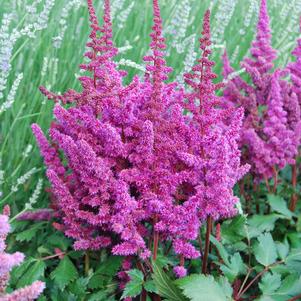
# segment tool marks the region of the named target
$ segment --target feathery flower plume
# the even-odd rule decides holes
[[[210,47],[211,43],[210,38],[210,11],[207,10],[204,17],[202,37],[200,40],[200,48],[202,52],[202,57],[198,60],[198,64],[194,66],[191,74],[185,74],[186,83],[192,87],[193,91],[187,95],[188,102],[185,108],[193,114],[190,124],[191,131],[190,136],[191,143],[190,150],[190,154],[186,154],[186,158],[194,156],[192,164],[191,177],[199,184],[195,187],[197,192],[194,197],[198,200],[199,216],[203,220],[210,216],[215,219],[232,216],[235,212],[235,204],[238,200],[233,194],[232,189],[235,184],[248,170],[248,165],[240,166],[239,158],[240,154],[237,143],[239,136],[239,131],[242,123],[243,111],[234,109],[224,110],[219,108],[222,102],[221,98],[215,95],[215,91],[221,88],[223,84],[214,84],[213,81],[217,76],[211,71],[215,62],[210,61],[209,56],[211,53]]]

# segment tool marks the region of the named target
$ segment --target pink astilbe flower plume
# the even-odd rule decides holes
[[[209,58],[211,52],[210,47],[211,43],[210,38],[210,12],[209,10],[204,14],[203,31],[203,36],[200,40],[200,48],[202,52],[202,57],[198,60],[198,64],[194,66],[191,74],[185,74],[185,81],[192,87],[193,91],[187,94],[188,101],[186,108],[193,114],[189,124],[190,128],[190,153],[186,154],[186,158],[194,156],[194,162],[190,163],[191,169],[191,177],[196,183],[195,187],[196,193],[190,199],[198,202],[199,217],[203,220],[210,216],[217,219],[234,215],[236,211],[235,204],[239,201],[233,194],[232,189],[235,184],[248,170],[248,165],[240,166],[239,158],[240,154],[237,143],[239,136],[239,131],[242,123],[243,111],[233,109],[225,110],[219,109],[222,99],[215,95],[215,91],[221,87],[221,84],[214,84],[213,81],[217,76],[211,71],[214,64]]]
[[[226,79],[226,86],[224,90],[224,98],[228,107],[243,107],[245,116],[243,123],[243,128],[241,133],[240,146],[244,150],[243,157],[245,161],[251,164],[253,176],[258,180],[263,178],[267,179],[277,175],[277,170],[284,168],[285,165],[292,164],[297,153],[297,149],[300,138],[300,118],[296,112],[300,111],[299,105],[296,101],[296,96],[291,91],[290,87],[282,78],[285,72],[277,70],[272,72],[273,63],[276,58],[276,52],[271,45],[271,33],[266,0],[262,0],[261,3],[256,37],[250,50],[251,58],[246,57],[241,64],[245,69],[251,79],[251,84],[247,83],[240,76],[235,76],[227,80],[227,77],[234,71],[230,64],[225,52],[223,57],[224,69],[223,75]]]
[[[267,6],[267,0],[261,0],[258,23],[257,24],[257,33],[256,38],[252,44],[250,51],[252,58],[245,58],[243,64],[246,69],[249,70],[253,80],[255,82],[262,85],[264,80],[264,75],[273,68],[273,62],[277,57],[276,51],[272,48],[271,43],[271,34],[270,23]]]
[[[24,255],[19,252],[12,254],[5,253],[6,243],[5,245],[5,240],[10,230],[9,220],[9,216],[5,214],[0,214],[0,301],[29,301],[37,299],[44,289],[45,285],[43,282],[37,281],[31,285],[24,288],[19,289],[9,294],[6,294],[5,291],[9,281],[10,276],[9,274],[13,267],[20,265],[24,259]]]

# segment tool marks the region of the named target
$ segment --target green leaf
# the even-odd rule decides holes
[[[274,292],[280,287],[281,283],[281,277],[279,274],[275,273],[271,273],[267,272],[262,278],[259,284],[259,287],[263,294],[265,295],[269,295]]]
[[[127,271],[127,274],[130,276],[131,280],[139,282],[143,282],[144,280],[144,276],[142,272],[139,270],[137,269],[134,269]]]
[[[258,244],[255,246],[254,251],[255,257],[258,262],[265,266],[267,266],[275,262],[277,258],[277,254],[276,247],[275,243],[270,233],[264,233],[266,234],[261,234],[258,238]]]
[[[256,237],[257,236],[264,232],[269,232],[273,230],[274,229],[276,220],[280,218],[282,216],[275,214],[271,214],[269,215],[255,215],[248,219],[249,229],[250,238]]]
[[[16,235],[16,240],[21,242],[26,241],[28,242],[32,240],[36,235],[36,234],[38,231],[43,225],[42,223],[38,223],[32,226],[28,229],[24,231],[20,232]]]
[[[219,253],[219,254],[227,266],[231,265],[228,259],[229,255],[226,249],[214,236],[210,235],[210,241],[217,249]]]
[[[278,255],[281,259],[285,259],[287,256],[289,252],[289,244],[286,238],[283,242],[276,242],[276,246]]]
[[[127,297],[135,297],[141,293],[143,286],[144,280],[144,276],[142,272],[140,270],[136,269],[133,269],[127,272],[131,279],[126,285],[122,295],[122,299],[126,298]]]
[[[292,250],[289,254],[285,259],[285,262],[287,266],[290,270],[294,270],[301,274],[301,249],[295,249],[297,250]]]
[[[64,256],[64,257],[60,262],[56,269],[50,274],[50,278],[54,280],[62,291],[65,287],[67,285],[78,277],[78,273],[77,270],[72,262],[69,258],[68,256]]]
[[[229,222],[223,223],[222,226],[221,230],[223,239],[228,240],[228,241],[233,243],[239,241],[240,241],[247,236],[247,234],[245,230],[246,221],[246,217],[242,215],[238,215]]]
[[[300,248],[301,250],[301,233],[293,232],[292,233],[288,233],[287,236],[290,242],[292,248],[296,249]]]
[[[94,274],[91,278],[89,282],[88,287],[92,289],[99,289],[104,287],[108,279],[104,276],[99,274]],[[111,279],[110,277],[109,279]]]
[[[222,265],[221,268],[224,274],[230,282],[232,282],[236,279],[238,275],[245,274],[246,272],[246,267],[239,253],[235,253],[234,255],[230,257],[230,261],[228,265]]]
[[[121,256],[111,256],[107,258],[106,259],[106,260],[100,263],[100,264],[95,273],[96,274],[100,274],[110,276],[115,276],[121,265],[122,261],[123,260]]]
[[[296,275],[293,274],[288,276],[283,280],[282,284],[278,290],[272,294],[271,295],[272,299],[278,301],[286,301],[291,298],[301,293],[301,278]]]
[[[99,292],[94,293],[89,296],[88,301],[106,301],[108,300],[108,296],[107,292],[103,291],[99,291]]]
[[[268,197],[268,201],[272,209],[277,212],[284,215],[286,217],[290,219],[293,215],[293,213],[287,208],[287,204],[286,202],[281,196],[277,195],[269,194]]]
[[[170,301],[186,301],[187,299],[183,295],[181,291],[170,278],[161,268],[155,261],[152,262],[153,268],[153,272],[154,272],[152,276],[157,289],[160,295],[164,298],[169,300]]]
[[[17,286],[18,288],[26,286],[31,284],[35,281],[40,279],[40,278],[44,276],[44,273],[46,266],[43,260],[35,260],[33,264],[29,265],[28,269],[25,272],[19,280],[17,284]]]
[[[229,300],[232,300],[233,290],[231,285],[227,279],[226,277],[219,277],[217,280],[219,284],[222,288],[224,292]]]
[[[34,258],[28,257],[21,265],[14,268],[10,274],[10,284],[11,282],[14,286],[19,281],[22,276],[30,266],[32,264],[37,261]]]
[[[144,289],[148,292],[153,293],[157,293],[157,289],[154,281],[153,280],[149,280],[145,282],[143,286],[144,286]]]
[[[225,287],[224,285],[222,286],[217,282],[216,282],[212,276],[198,275],[190,275],[192,276],[185,277],[185,281],[178,281],[178,284],[183,291],[184,295],[190,299],[188,300],[195,301],[220,301],[233,300],[229,296],[229,286]]]
[[[86,277],[81,277],[77,279],[78,280],[72,282],[68,285],[68,289],[76,296],[77,296],[77,300],[83,300],[80,298],[84,298],[87,293],[87,286],[90,279],[90,276]]]

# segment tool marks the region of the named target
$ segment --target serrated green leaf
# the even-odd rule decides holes
[[[136,269],[132,269],[132,270],[127,271],[127,274],[131,277],[129,278],[134,281],[141,282],[141,284],[144,280],[144,276],[142,272],[140,270]]]
[[[149,280],[145,282],[143,286],[144,286],[144,288],[147,292],[156,293],[157,293],[157,289],[154,281],[153,280]]]
[[[238,275],[245,274],[246,272],[246,267],[239,253],[235,253],[234,255],[230,257],[229,263],[226,267],[226,265],[223,265],[220,267],[224,274],[231,283],[236,279]]]
[[[260,263],[265,266],[267,266],[275,262],[277,258],[277,254],[276,247],[275,243],[270,233],[264,233],[266,234],[261,234],[258,238],[258,243],[254,248],[254,253],[256,260]]]
[[[90,279],[90,277],[80,277],[75,281],[71,282],[68,286],[68,289],[78,298],[77,300],[84,297],[87,293],[87,286]]]
[[[14,284],[15,286],[18,281],[19,281],[22,276],[30,266],[32,264],[37,261],[33,258],[29,257],[19,266],[15,267],[10,274],[10,282]]]
[[[231,297],[229,297],[229,287],[222,287],[212,276],[198,275],[193,275],[186,277],[186,281],[177,282],[178,284],[183,291],[184,295],[190,299],[188,300],[195,301],[224,301],[231,300]]]
[[[111,256],[107,258],[106,259],[104,262],[101,262],[95,273],[96,274],[100,274],[110,276],[115,276],[121,265],[122,261],[123,260],[121,256]]]
[[[223,290],[226,296],[229,300],[232,300],[233,290],[231,285],[227,279],[226,277],[219,277],[217,280],[217,281]]]
[[[153,272],[152,277],[153,279],[160,296],[171,301],[187,301],[187,298],[183,295],[181,291],[178,287],[170,278],[161,268],[157,263],[153,261],[152,263],[153,267]]]
[[[281,196],[277,195],[270,194],[266,197],[268,197],[268,201],[272,209],[277,212],[284,215],[286,217],[290,219],[293,215],[293,213],[288,209],[287,204],[287,203]]]
[[[248,219],[249,228],[249,232],[250,238],[256,237],[257,236],[264,232],[268,232],[273,230],[275,226],[275,222],[282,216],[275,214],[271,214],[269,215],[255,215]]]
[[[31,284],[35,281],[40,279],[40,278],[44,276],[44,273],[46,266],[43,260],[37,260],[30,264],[29,266],[25,272],[19,280],[17,284],[17,286],[18,288],[26,286]]]
[[[242,215],[238,215],[229,222],[223,223],[221,229],[221,231],[223,239],[227,240],[232,243],[234,243],[238,241],[240,241],[247,236],[247,234],[245,230],[246,221],[246,217]]]
[[[132,270],[128,272],[126,272],[130,275],[131,279],[126,285],[121,298],[123,299],[127,297],[135,297],[141,293],[142,292],[143,284],[143,274],[138,270]],[[141,275],[137,272],[139,272],[142,274],[142,278],[141,280]]]
[[[78,273],[77,270],[72,262],[69,258],[68,256],[64,256],[64,257],[60,262],[56,269],[50,274],[50,278],[54,280],[62,291],[65,287],[67,285],[78,277]]]
[[[294,274],[287,276],[283,281],[279,289],[271,295],[272,299],[278,301],[286,301],[291,298],[301,293],[301,278]]]
[[[262,277],[260,283],[259,282],[259,287],[263,294],[265,295],[269,295],[277,290],[281,285],[281,277],[279,274],[275,273],[270,273],[268,272]]]

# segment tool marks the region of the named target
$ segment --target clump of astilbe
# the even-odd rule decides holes
[[[247,166],[240,166],[240,154],[236,144],[243,111],[234,109],[228,110],[215,109],[220,103],[214,92],[219,86],[212,83],[214,76],[211,70],[212,62],[208,60],[210,44],[209,11],[205,14],[203,37],[201,41],[202,56],[192,75],[186,75],[186,80],[195,91],[187,94],[174,83],[165,83],[172,69],[165,64],[165,40],[162,35],[162,23],[158,0],[153,0],[154,22],[151,35],[150,54],[144,57],[146,72],[144,82],[135,77],[127,87],[122,84],[123,72],[118,70],[112,59],[118,53],[112,42],[109,0],[104,1],[104,25],[99,26],[91,0],[88,3],[92,31],[88,45],[92,49],[85,55],[91,60],[82,67],[93,75],[81,77],[83,92],[70,91],[59,97],[43,88],[41,89],[48,98],[75,104],[67,109],[58,104],[54,108],[55,121],[50,128],[51,145],[37,125],[32,127],[46,164],[54,200],[55,217],[59,220],[56,227],[75,240],[74,249],[97,250],[110,247],[113,254],[126,256],[137,255],[144,260],[152,255],[148,246],[153,246],[153,258],[156,260],[159,242],[171,241],[174,251],[180,258],[180,265],[174,270],[178,277],[185,276],[184,260],[198,257],[201,253],[190,243],[198,237],[201,222],[209,217],[215,219],[226,218],[235,214],[235,204],[238,200],[232,193],[233,184],[247,171]],[[184,109],[189,110],[193,117],[183,115]],[[66,160],[59,159],[62,151]]]
[[[256,38],[252,45],[250,51],[252,58],[246,57],[241,64],[251,79],[251,85],[238,76],[228,80],[224,92],[224,98],[229,106],[235,105],[243,107],[245,115],[241,137],[241,145],[244,150],[244,159],[251,164],[253,175],[259,180],[262,178],[268,179],[274,177],[276,182],[278,170],[283,168],[288,164],[293,164],[297,151],[297,147],[296,138],[299,134],[297,129],[292,129],[289,123],[289,118],[285,108],[287,102],[291,96],[287,94],[287,88],[284,81],[281,78],[283,74],[278,70],[273,71],[273,63],[277,56],[275,51],[271,45],[271,33],[266,0],[262,0],[261,3]],[[223,75],[227,78],[234,71],[229,62],[226,52],[223,57],[224,67]]]
[[[23,254],[19,252],[13,254],[9,254],[5,252],[6,245],[5,242],[7,236],[10,230],[9,219],[9,208],[5,206],[3,214],[0,214],[0,301],[29,301],[37,299],[44,289],[45,285],[43,282],[39,281],[34,282],[33,284],[23,288],[17,290],[6,295],[5,291],[9,281],[9,275],[12,268],[19,265],[23,262],[24,258]]]
[[[111,60],[116,51],[112,44],[108,1],[105,2],[105,10],[104,25],[102,29],[98,26],[91,0],[89,3],[90,18],[92,23],[91,41],[88,45],[94,50],[86,55],[92,60],[84,68],[93,72],[93,77],[80,78],[83,84],[83,93],[70,92],[75,96],[76,107],[67,110],[58,105],[53,109],[57,120],[50,130],[51,138],[67,156],[70,165],[62,167],[55,147],[50,147],[38,126],[34,124],[33,129],[48,167],[48,176],[62,212],[64,234],[75,238],[75,249],[98,249],[102,247],[112,246],[114,254],[127,255],[139,253],[141,257],[149,256],[143,236],[147,231],[142,222],[153,224],[155,228],[158,221],[169,216],[169,212],[174,212],[173,228],[164,231],[164,237],[168,234],[176,235],[176,226],[182,215],[189,216],[190,209],[184,207],[176,213],[173,209],[173,196],[184,178],[177,170],[180,160],[175,158],[175,151],[185,148],[185,136],[181,127],[187,129],[180,104],[182,93],[175,90],[175,84],[164,84],[171,69],[166,66],[162,51],[165,47],[164,40],[161,35],[162,27],[158,3],[154,0],[154,24],[151,43],[152,55],[143,58],[148,62],[145,82],[139,83],[137,78],[127,87],[122,86],[121,78],[123,74],[115,69],[115,65]],[[112,232],[121,236],[118,244],[111,241]],[[158,245],[159,233],[155,231],[155,255]],[[95,36],[98,30],[104,34],[100,39]],[[69,102],[70,93],[64,102]],[[72,174],[65,177],[71,168]],[[54,97],[47,92],[46,96]],[[198,222],[194,228],[198,229]]]

